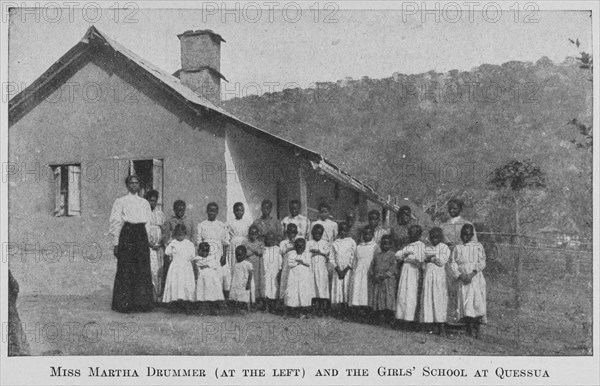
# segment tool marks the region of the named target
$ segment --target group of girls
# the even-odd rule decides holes
[[[312,223],[300,213],[300,202],[290,201],[290,214],[280,222],[271,216],[272,203],[266,199],[261,205],[262,217],[253,223],[244,218],[245,211],[242,202],[233,206],[234,219],[226,223],[216,220],[218,209],[216,202],[207,205],[207,220],[197,225],[196,249],[184,224],[176,224],[164,252],[170,262],[161,302],[178,304],[187,309],[195,302],[212,305],[211,310],[226,301],[239,311],[246,310],[276,311],[284,303],[286,314],[306,316],[332,313],[346,318],[351,310],[353,315],[415,329],[417,322],[435,324],[437,333],[442,333],[447,320],[448,298],[447,280],[456,281],[457,309],[460,320],[466,324],[468,333],[479,336],[479,324],[486,321],[486,288],[482,271],[485,267],[485,255],[482,245],[473,239],[474,231],[472,224],[463,224],[460,230],[461,243],[451,244],[452,250],[444,243],[445,238],[441,228],[430,229],[428,240],[422,241],[422,228],[418,225],[408,226],[406,245],[396,251],[393,236],[379,224],[379,211],[369,211],[369,225],[356,229],[353,221],[337,223],[330,219],[330,206],[324,202],[318,206],[318,219]]]

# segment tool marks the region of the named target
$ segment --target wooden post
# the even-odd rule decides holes
[[[303,166],[300,166],[299,171],[299,183],[300,193],[301,211],[300,213],[304,216],[308,216],[308,212],[307,191],[307,186],[305,172]]]

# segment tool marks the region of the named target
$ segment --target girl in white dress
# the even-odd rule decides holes
[[[464,224],[461,230],[461,235],[462,245],[456,245],[450,257],[450,264],[451,270],[455,278],[458,279],[458,288],[457,292],[458,302],[458,313],[459,319],[466,324],[468,336],[474,333],[476,338],[480,338],[480,323],[487,323],[486,316],[486,282],[482,272],[486,265],[486,257],[482,244],[473,240],[474,232],[473,224]]]
[[[332,308],[338,308],[338,312],[345,316],[347,306],[349,299],[349,292],[350,276],[348,273],[352,268],[352,264],[356,249],[356,242],[348,234],[348,225],[343,221],[338,227],[339,233],[339,238],[334,241],[331,245],[330,258],[333,268],[331,287],[331,291],[330,295]]]
[[[423,285],[421,321],[424,323],[435,323],[436,325],[438,334],[443,334],[447,316],[447,305],[448,301],[446,279],[446,264],[450,256],[450,250],[447,245],[442,242],[444,237],[441,228],[431,228],[429,235],[429,239],[432,245],[425,248],[424,273]]]
[[[227,264],[226,255],[227,257],[227,248],[229,244],[229,234],[227,230],[227,226],[222,222],[216,219],[219,211],[218,205],[214,202],[210,202],[206,208],[207,220],[201,222],[197,228],[197,242],[208,242],[211,246],[210,251],[220,263],[220,274],[222,282],[222,289],[225,293],[226,298],[230,287],[231,273],[231,269]]]
[[[298,232],[297,225],[292,223],[287,225],[286,232],[286,239],[281,242],[279,247],[283,262],[282,267],[282,271],[280,279],[279,292],[280,299],[285,300],[285,296],[287,289],[287,284],[289,272],[289,266],[287,263],[288,254],[294,250],[294,240],[296,239]]]
[[[323,202],[319,204],[318,209],[318,220],[312,222],[311,235],[312,238],[312,229],[314,229],[315,225],[319,225],[323,227],[323,232],[322,239],[329,243],[333,242],[337,238],[338,228],[338,224],[330,219],[330,214],[331,208],[329,204]]]
[[[193,243],[186,238],[186,227],[182,224],[177,224],[174,230],[175,239],[171,241],[165,250],[165,255],[169,257],[171,261],[167,275],[163,297],[163,303],[175,303],[177,309],[181,309],[190,310],[191,302],[195,301],[195,283],[194,272],[192,262],[195,257],[195,249]]]
[[[424,261],[425,244],[420,239],[422,235],[422,229],[419,225],[414,225],[409,228],[409,244],[396,253],[397,260],[403,262],[399,283],[396,305],[396,319],[406,321],[411,323],[410,328],[415,329],[413,323],[416,319],[416,314],[418,302],[418,290],[421,266]]]
[[[209,305],[211,314],[215,313],[216,306],[215,302],[224,300],[224,297],[221,284],[220,270],[220,263],[214,254],[210,254],[210,244],[206,242],[201,242],[198,247],[198,254],[195,258],[195,262],[198,272],[198,276],[196,286],[196,301],[201,302],[210,302]]]
[[[306,309],[310,308],[314,294],[314,282],[310,268],[311,258],[311,254],[306,249],[306,242],[304,238],[300,238],[295,240],[294,244],[295,250],[289,253],[287,263],[290,268],[288,279],[288,283],[285,300],[285,304],[288,310],[301,308]]]
[[[374,236],[374,241],[376,245],[379,245],[381,240],[382,236],[389,234],[389,230],[385,229],[384,227],[380,225],[380,211],[373,209],[368,212],[368,225],[373,228]]]
[[[369,294],[370,286],[368,273],[371,266],[372,261],[375,254],[380,252],[380,247],[373,241],[374,231],[371,226],[367,226],[363,229],[362,242],[356,248],[351,279],[349,292],[350,306],[359,307],[358,312],[363,317],[367,315],[369,303]]]
[[[250,305],[255,302],[255,285],[253,276],[254,276],[252,263],[247,258],[247,251],[245,246],[241,245],[236,248],[236,262],[231,283],[230,295],[229,299],[236,302],[236,307],[239,312],[243,312],[243,308],[246,307],[250,310]]]
[[[324,227],[318,223],[313,225],[311,234],[312,240],[308,241],[306,247],[311,256],[311,270],[315,291],[313,303],[317,315],[322,316],[327,308],[327,304],[330,295],[329,290],[329,273],[327,267],[329,257],[330,243],[322,238],[324,234]]]
[[[264,237],[265,248],[264,250],[262,262],[263,266],[264,280],[265,311],[274,310],[278,296],[278,286],[282,268],[282,258],[279,246],[275,245],[277,239],[275,234],[269,231]]]
[[[235,249],[247,239],[249,229],[252,224],[252,220],[245,216],[244,218],[245,208],[242,202],[236,202],[233,207],[234,219],[227,222],[227,229],[229,237],[229,244],[227,252],[227,260],[226,267],[230,267],[230,273],[225,272],[224,274],[229,276],[229,278],[224,280],[229,284],[230,283],[236,261],[235,254]],[[229,291],[229,288],[225,288],[226,291]]]

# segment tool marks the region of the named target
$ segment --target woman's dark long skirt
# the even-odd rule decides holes
[[[119,312],[143,312],[152,310],[153,306],[153,289],[150,264],[150,258],[148,236],[145,228],[145,224],[137,224],[125,223],[120,233],[117,257],[118,260],[113,292],[112,306],[112,310]]]

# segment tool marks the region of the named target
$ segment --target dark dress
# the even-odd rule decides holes
[[[16,304],[19,291],[19,285],[12,275],[11,271],[9,269],[8,284],[8,290],[9,288],[8,297],[9,302],[8,313],[8,356],[16,356],[29,355],[29,345],[27,339],[27,334],[23,332],[21,321],[18,312]]]
[[[113,292],[112,306],[112,310],[119,312],[141,312],[153,310],[153,288],[150,264],[150,257],[148,237],[144,223],[137,224],[125,223],[122,228],[119,237],[117,259],[118,259]]]
[[[369,272],[371,286],[369,300],[369,304],[375,311],[387,310],[394,311],[396,304],[397,283],[399,275],[398,267],[396,260],[395,253],[391,251],[375,253]],[[375,275],[381,275],[382,279],[376,279]]]

